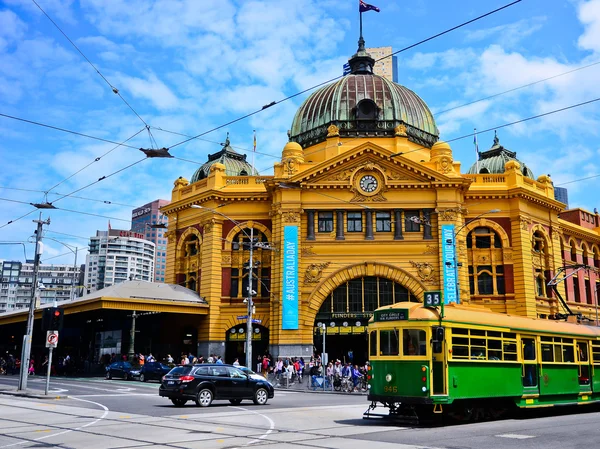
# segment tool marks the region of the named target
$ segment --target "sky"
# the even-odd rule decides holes
[[[310,92],[280,101],[342,74],[342,66],[357,49],[359,18],[357,0],[35,0],[48,16],[32,0],[0,0],[0,244],[0,260],[33,259],[33,236],[39,214],[29,203],[54,202],[58,210],[42,210],[42,220],[49,218],[42,261],[49,263],[73,263],[73,248],[78,247],[80,264],[90,236],[107,229],[109,218],[113,229],[129,229],[132,209],[159,198],[169,199],[174,182],[180,175],[188,179],[229,134],[233,148],[251,158],[254,129],[257,137],[256,170],[268,176],[280,158],[295,112]],[[421,96],[433,112],[443,140],[451,140],[455,160],[461,161],[463,173],[476,161],[472,130],[487,131],[477,134],[480,151],[490,148],[496,128],[502,145],[514,152],[536,175],[550,174],[555,184],[568,188],[570,206],[592,210],[600,205],[596,195],[600,187],[599,143],[600,101],[508,126],[502,125],[600,98],[600,0],[523,0],[510,7],[416,47],[398,53],[398,81]],[[390,46],[396,51],[505,5],[512,1],[372,0],[381,11],[363,13],[363,33],[367,47]],[[145,159],[139,148],[171,148],[174,159]],[[6,117],[18,118],[115,142],[128,142],[126,147]],[[247,118],[227,124],[274,101],[278,104]],[[177,144],[201,133],[201,138]]]

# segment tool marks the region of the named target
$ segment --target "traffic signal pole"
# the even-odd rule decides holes
[[[37,289],[37,281],[42,249],[42,232],[44,224],[50,225],[50,218],[44,221],[41,220],[41,212],[38,220],[33,220],[34,223],[37,223],[36,238],[36,244],[34,262],[33,280],[27,324],[27,328],[26,333],[23,337],[23,342],[21,355],[20,378],[19,376],[18,390],[27,390],[28,371],[31,355],[31,346],[33,331],[36,295]]]

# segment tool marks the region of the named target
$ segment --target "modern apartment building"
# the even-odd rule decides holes
[[[145,239],[143,234],[137,233],[127,230],[110,229],[106,231],[97,231],[96,236],[90,238],[89,252],[86,258],[86,264],[84,280],[84,285],[87,293],[92,292],[128,280],[154,281],[154,262],[156,245],[152,242]]]
[[[156,252],[154,270],[154,282],[164,282],[165,277],[167,240],[164,234],[167,230],[168,221],[167,217],[160,212],[160,208],[171,203],[167,200],[158,199],[147,204],[132,211],[132,224],[131,231],[136,233],[143,234],[145,239],[153,242],[156,246]]]
[[[0,312],[9,311],[20,308],[28,308],[32,296],[34,264],[31,260],[24,263],[17,261],[1,261],[0,266],[1,273],[0,302]],[[69,300],[79,295],[78,289],[81,268],[77,266],[65,265],[40,264],[38,274],[39,295],[41,304],[51,303],[55,301],[62,301]]]
[[[392,55],[393,51],[391,45],[386,47],[382,47],[366,48],[366,52],[376,61],[373,67],[373,73],[383,77],[393,82],[397,83],[398,81],[397,57]]]

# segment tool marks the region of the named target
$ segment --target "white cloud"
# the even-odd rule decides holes
[[[546,19],[545,17],[534,17],[530,19],[524,19],[516,22],[485,29],[466,32],[466,42],[476,42],[496,37],[495,41],[504,46],[512,46],[538,31],[542,28]]]
[[[579,7],[578,16],[579,20],[584,24],[585,32],[578,38],[578,44],[580,48],[596,52],[600,52],[600,0],[589,0],[591,1],[581,3]]]
[[[116,85],[122,86],[121,89],[131,94],[136,97],[148,100],[156,107],[162,110],[175,108],[179,106],[179,100],[176,95],[172,92],[170,88],[153,73],[149,73],[145,79],[135,77],[131,77],[124,74],[118,74],[116,81]]]

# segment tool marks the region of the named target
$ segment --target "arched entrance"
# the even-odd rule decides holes
[[[233,363],[236,357],[241,365],[245,365],[246,355],[246,341],[247,337],[246,330],[246,324],[242,323],[227,330],[226,334],[225,363]],[[267,328],[258,324],[252,324],[253,331],[252,340],[252,355],[251,360],[254,362],[258,355],[264,355],[268,350],[269,336],[269,332]],[[256,366],[250,366],[250,368],[255,370]]]
[[[314,331],[314,345],[317,353],[323,353],[323,336],[322,325],[326,326],[325,344],[328,355],[330,361],[338,359],[343,362],[364,364],[368,358],[367,342],[367,323],[376,308],[404,301],[418,302],[417,298],[404,286],[387,278],[375,276],[365,276],[346,281],[340,285],[327,296],[316,316]]]

